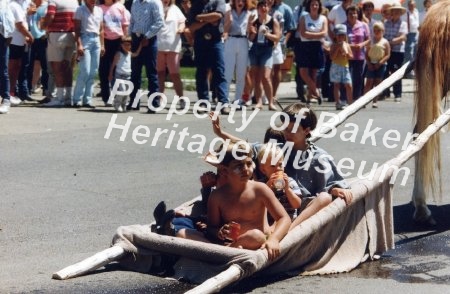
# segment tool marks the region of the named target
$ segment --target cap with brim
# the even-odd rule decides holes
[[[342,24],[339,24],[335,26],[334,31],[335,35],[345,35],[347,34],[347,30],[346,26]]]
[[[390,7],[385,10],[389,11],[398,10],[402,12],[403,15],[406,11],[406,7],[405,9],[400,3],[393,3]]]

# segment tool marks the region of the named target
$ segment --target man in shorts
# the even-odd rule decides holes
[[[74,23],[73,19],[75,11],[79,5],[77,0],[66,0],[64,1],[50,0],[48,6],[47,14],[44,21],[43,27],[46,28],[49,36],[48,38],[47,57],[54,75],[56,88],[56,98],[43,105],[48,107],[71,106],[72,92],[73,68],[73,60],[76,47],[74,33]]]

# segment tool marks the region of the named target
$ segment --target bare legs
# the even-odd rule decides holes
[[[264,88],[265,95],[268,99],[269,103],[269,110],[277,110],[274,104],[273,93],[273,89],[271,79],[271,68],[267,67],[262,67],[252,66],[250,71],[253,78],[254,84],[254,91],[257,102],[255,108],[262,109],[262,89]]]
[[[300,75],[303,81],[304,81],[308,88],[308,99],[315,98],[317,98],[316,99],[320,97],[320,95],[317,89],[316,84],[317,69],[301,68],[300,69]]]

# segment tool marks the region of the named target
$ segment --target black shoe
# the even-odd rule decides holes
[[[35,101],[31,95],[27,94],[21,94],[23,95],[19,95],[18,98],[19,98],[23,101]]]
[[[85,103],[87,104],[83,104],[82,107],[93,109],[95,108],[95,106],[89,103]]]
[[[46,97],[43,99],[38,101],[39,104],[45,104],[51,102],[51,99],[47,97]]]
[[[155,111],[149,108],[147,111],[147,114],[152,114],[157,113]]]

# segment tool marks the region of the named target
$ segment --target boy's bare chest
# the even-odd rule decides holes
[[[255,195],[246,195],[239,197],[231,197],[222,202],[221,213],[222,217],[225,222],[234,221],[253,221],[258,218],[265,213],[265,208]]]

